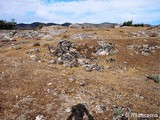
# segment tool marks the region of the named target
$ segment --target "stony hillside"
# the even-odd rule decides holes
[[[51,26],[49,27],[44,27],[40,30],[24,30],[0,31],[0,120],[71,120],[72,116],[80,120],[80,118],[94,120],[127,120],[128,115],[130,119],[139,119],[148,116],[133,116],[133,113],[148,115],[152,114],[152,118],[158,120],[158,114],[160,114],[160,84],[156,81],[149,79],[151,75],[160,75],[160,31],[159,27],[153,28],[147,28],[143,27],[137,28],[133,27],[113,28],[81,28],[75,27]]]

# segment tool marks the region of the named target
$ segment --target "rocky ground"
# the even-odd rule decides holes
[[[140,119],[140,117],[133,117],[131,113],[154,114],[158,120],[158,114],[160,114],[160,85],[146,77],[153,74],[160,74],[160,40],[159,27],[153,28],[147,28],[143,27],[137,28],[132,27],[116,28],[94,28],[90,29],[82,28],[71,28],[56,26],[51,26],[49,27],[44,27],[40,30],[8,31],[0,31],[0,119],[5,120],[65,120],[74,114],[78,114],[83,116],[83,112],[87,114],[83,118],[87,120],[87,115],[92,119],[97,120],[126,120],[128,113],[131,120]]]

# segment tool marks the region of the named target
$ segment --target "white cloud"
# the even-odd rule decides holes
[[[136,22],[152,23],[159,20],[160,22],[160,0],[132,0],[134,1],[128,0],[83,0],[67,2],[54,2],[50,4],[46,4],[43,0],[1,0],[0,5],[0,19],[4,19],[9,20],[12,18],[15,18],[17,22],[32,22],[36,21],[47,22],[55,22],[59,23],[68,22],[75,22],[73,23],[80,22],[92,22],[96,23],[105,22],[118,22],[118,23],[129,20],[132,20]]]

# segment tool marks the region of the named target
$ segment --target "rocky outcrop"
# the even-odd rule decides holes
[[[14,35],[18,32],[14,30],[13,31],[5,30],[1,30],[0,33],[0,42],[6,42],[15,41],[14,37],[13,39]]]

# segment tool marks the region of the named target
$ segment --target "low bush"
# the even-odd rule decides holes
[[[154,75],[150,75],[146,78],[153,80],[155,81],[153,82],[160,83],[160,73],[159,75],[157,74],[152,74]]]

